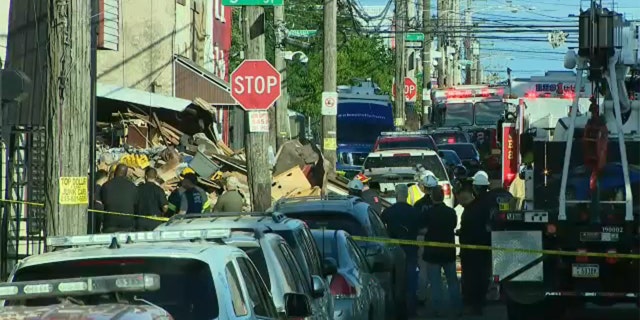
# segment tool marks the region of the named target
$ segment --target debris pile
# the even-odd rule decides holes
[[[98,169],[109,171],[118,164],[123,163],[130,167],[130,176],[137,185],[144,180],[144,170],[148,167],[156,168],[163,188],[168,194],[178,186],[181,174],[187,170],[195,172],[199,177],[199,185],[208,192],[212,204],[222,192],[227,178],[233,176],[240,182],[239,190],[245,198],[245,211],[250,211],[250,201],[244,150],[231,150],[211,129],[209,134],[201,132],[190,135],[178,130],[179,125],[172,125],[161,121],[153,111],[149,114],[129,110],[112,114],[116,118],[110,123],[99,122],[100,142],[97,149]],[[316,146],[306,141],[293,140],[284,144],[277,153],[272,171],[272,201],[285,197],[320,196],[322,185],[328,185],[324,158]]]

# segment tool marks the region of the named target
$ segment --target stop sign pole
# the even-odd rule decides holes
[[[271,166],[268,160],[271,146],[269,136],[270,122],[268,111],[281,94],[281,75],[268,61],[250,55],[249,58],[255,58],[244,60],[231,75],[231,94],[241,108],[246,111],[245,146],[245,152],[247,163],[247,177],[253,211],[264,211],[270,207],[272,202],[271,195]],[[253,54],[261,50],[247,50]],[[259,47],[264,49],[264,39]],[[276,150],[271,149],[274,155]]]

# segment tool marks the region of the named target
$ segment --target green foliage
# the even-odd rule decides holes
[[[319,30],[315,37],[310,39],[301,39],[287,43],[284,50],[305,52],[309,59],[307,65],[294,61],[288,63],[288,73],[287,86],[290,97],[290,108],[309,116],[316,117],[320,112],[320,102],[323,89],[323,13],[318,1],[308,0],[299,0],[288,3],[285,9],[286,25],[289,30]],[[353,84],[353,79],[361,79],[370,78],[381,87],[382,91],[390,94],[394,70],[394,61],[393,52],[384,47],[382,40],[376,36],[359,34],[360,25],[353,17],[353,13],[339,1],[338,16],[338,55],[337,59],[338,69],[338,85],[345,85]],[[233,55],[244,48],[240,23],[240,9],[234,9],[230,70],[234,70],[241,62],[240,55]],[[267,9],[265,13],[265,25],[267,54],[267,59],[273,63],[275,40],[275,30],[273,20],[272,9]]]

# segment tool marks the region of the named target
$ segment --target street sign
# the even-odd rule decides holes
[[[225,6],[283,6],[284,2],[284,0],[222,0],[222,5]]]
[[[249,132],[269,132],[269,116],[267,111],[252,111],[248,113],[249,115]]]
[[[405,39],[406,41],[415,42],[419,42],[424,41],[424,37],[425,38],[423,33],[406,33],[405,35]]]
[[[338,96],[337,92],[323,92],[322,95],[322,105],[321,114],[324,115],[333,116],[337,115],[337,108]]]
[[[287,36],[295,38],[308,38],[313,37],[318,34],[318,30],[288,30],[287,32]]]
[[[411,78],[410,77],[406,77],[404,83],[404,88],[405,102],[416,102],[417,94],[417,85],[415,81]],[[392,89],[392,94],[395,98],[396,91],[395,84],[394,82]]]
[[[281,95],[281,74],[266,60],[244,60],[231,75],[231,95],[245,111],[255,111],[268,110]]]

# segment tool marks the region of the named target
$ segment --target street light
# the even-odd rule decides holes
[[[308,63],[308,56],[304,53],[300,51],[285,51],[281,53],[283,54],[282,55],[285,60],[293,61],[296,57],[297,55],[299,61],[304,64]]]

